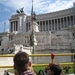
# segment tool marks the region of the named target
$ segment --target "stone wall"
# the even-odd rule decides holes
[[[66,49],[67,50],[63,49],[60,50],[56,49],[52,50],[54,49],[47,49],[45,50],[35,50],[35,54],[52,54],[50,53],[59,54],[70,53],[74,53],[75,51],[74,50]],[[54,61],[55,62],[72,62],[73,60],[73,56],[55,56]],[[34,59],[35,63],[51,63],[51,56],[47,57],[34,57],[35,61]]]

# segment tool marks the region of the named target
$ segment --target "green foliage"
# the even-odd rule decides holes
[[[8,72],[13,73],[16,71],[13,69],[9,69]]]
[[[33,67],[33,68],[37,73],[40,69],[45,70],[45,66],[43,67]],[[71,69],[70,67],[69,72],[70,74],[74,73],[73,65],[70,65]],[[9,69],[8,71],[12,73],[14,73],[14,69]],[[65,70],[64,70],[61,72],[65,73]],[[69,65],[68,64],[68,66],[69,66]]]
[[[65,66],[63,68],[66,66],[70,67],[69,72],[70,74],[74,73],[74,70],[73,65],[63,65]],[[64,72],[65,74],[65,69],[63,69],[63,74]]]
[[[40,69],[45,70],[45,67],[33,67],[33,68],[37,73]]]

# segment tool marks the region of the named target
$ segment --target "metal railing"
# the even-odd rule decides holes
[[[45,57],[43,56],[47,57],[50,56],[51,57],[51,61],[53,61],[50,63],[54,63],[54,57],[57,56],[74,56],[74,53],[65,53],[63,54],[32,54],[28,56],[33,57]],[[5,57],[14,57],[14,54],[8,54],[4,55],[5,54],[1,55],[0,54],[0,58]],[[47,66],[49,64],[32,64],[32,66]],[[0,68],[13,68],[12,64],[11,66],[0,66]],[[68,65],[72,65],[74,63],[72,62],[68,63],[61,63],[59,64],[66,65],[64,64]]]

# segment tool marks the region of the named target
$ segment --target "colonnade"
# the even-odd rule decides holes
[[[61,17],[62,18],[49,19],[43,20],[43,19],[39,21],[36,22],[39,24],[39,30],[42,31],[50,31],[59,30],[64,28],[68,28],[69,26],[73,26],[74,24],[74,16],[72,14],[71,16]],[[18,21],[12,21],[14,22],[10,22],[10,31],[13,32],[14,31],[18,31]],[[30,22],[26,23],[26,31],[29,31],[30,29]],[[22,27],[22,26],[21,25],[21,27]],[[24,27],[24,29],[25,29],[25,28]]]
[[[68,16],[55,19],[52,19],[48,20],[50,19],[43,20],[43,19],[39,21],[36,22],[40,25],[39,28],[40,31],[48,31],[59,30],[64,28],[68,28],[69,26],[73,26],[74,24],[74,16],[72,15],[70,16]],[[26,24],[26,30],[27,32],[30,28],[30,22]]]
[[[10,22],[10,32],[17,31],[18,31],[18,21],[14,21]]]
[[[74,24],[74,17],[73,16],[70,16],[66,17],[54,19],[43,21],[37,22],[40,26],[40,31],[46,31],[59,30],[63,28],[68,28],[69,26],[73,26]]]

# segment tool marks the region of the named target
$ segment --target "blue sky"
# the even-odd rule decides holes
[[[0,32],[3,32],[4,30],[4,22],[6,22],[6,31],[10,30],[9,29],[9,20],[8,20],[11,16],[11,15],[16,13],[16,10],[21,8],[24,7],[24,12],[28,15],[30,15],[31,11],[31,7],[32,3],[31,5],[32,0],[0,0]],[[33,0],[34,10],[36,13],[37,14],[42,14],[56,11],[67,9],[73,7],[73,2],[75,2],[75,0]]]

